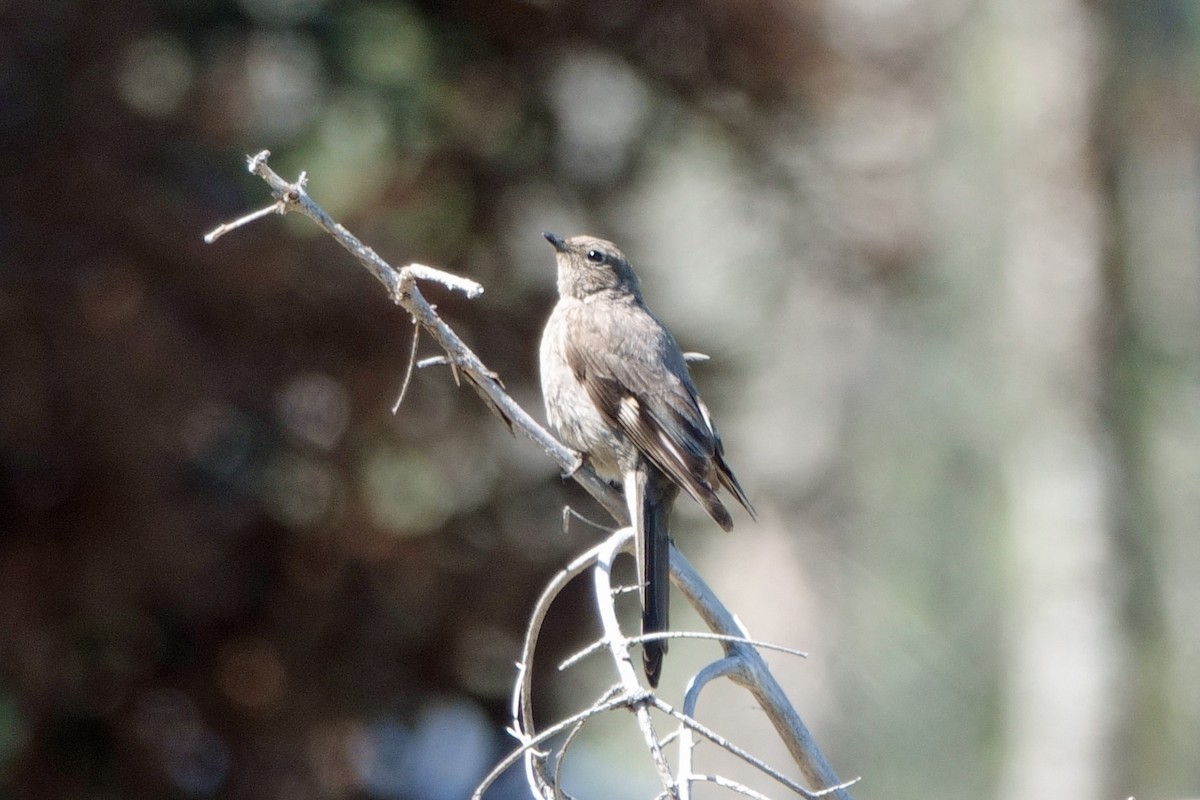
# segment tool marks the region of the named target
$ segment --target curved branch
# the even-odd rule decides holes
[[[628,643],[620,629],[616,614],[611,576],[612,566],[617,554],[633,545],[634,532],[632,528],[622,528],[605,540],[599,547],[599,556],[593,573],[597,608],[604,632],[603,637],[608,646],[626,696],[632,699],[640,728],[660,779],[668,797],[678,799],[677,786],[669,764],[663,752],[645,701],[650,695],[642,689],[628,649]]]
[[[500,761],[478,786],[472,796],[472,800],[480,800],[488,788],[506,771],[534,747],[547,741],[562,732],[571,728],[580,721],[616,708],[628,706],[630,700],[622,695],[605,702],[594,705],[583,711],[564,719],[543,731],[523,744]]]
[[[754,648],[737,641],[725,641],[722,645],[728,655],[741,661],[741,669],[731,675],[757,699],[814,791],[832,790],[829,795],[840,800],[851,800],[849,793],[817,746],[809,731],[759,654]],[[671,572],[673,580],[713,631],[733,637],[749,637],[742,625],[725,607],[682,554],[672,546],[671,553]]]
[[[509,732],[523,744],[533,739],[535,730],[532,707],[532,664],[537,642],[542,626],[552,604],[568,583],[598,561],[603,544],[592,547],[574,559],[554,575],[536,602],[527,627],[512,700],[511,709],[512,727]],[[537,754],[531,749],[525,751],[526,776],[531,789],[537,794],[544,785],[551,783],[545,776],[538,773]]]
[[[707,684],[718,678],[727,676],[739,668],[739,663],[735,658],[728,657],[708,664],[689,680],[685,693],[683,711],[686,716],[695,718],[700,693]],[[695,749],[695,738],[693,730],[688,726],[682,725],[679,738],[679,757],[680,773],[682,781],[681,800],[690,800],[692,781],[698,779],[693,768],[693,757]]]

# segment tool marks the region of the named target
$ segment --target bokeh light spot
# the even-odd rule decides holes
[[[325,374],[313,373],[299,376],[291,381],[280,393],[277,403],[278,418],[287,432],[296,438],[324,450],[332,449],[340,440],[350,421],[350,408],[346,390],[339,381]]]
[[[275,25],[293,25],[312,18],[325,7],[325,0],[238,0],[238,3],[248,15],[264,23]]]
[[[386,86],[418,86],[426,77],[432,61],[432,49],[425,21],[412,9],[403,3],[362,5],[348,16],[347,41],[354,44],[349,53],[351,69],[364,79]]]
[[[331,465],[295,454],[285,452],[272,459],[264,471],[262,481],[262,498],[267,511],[282,523],[295,528],[309,527],[327,521],[337,507],[341,485],[337,473]]]
[[[318,786],[331,796],[344,796],[358,785],[360,778],[359,765],[369,757],[370,743],[363,725],[356,720],[337,720],[319,724],[309,733],[307,745],[308,761]]]
[[[262,34],[253,40],[246,54],[245,75],[248,92],[248,106],[253,112],[250,124],[257,134],[283,137],[295,135],[312,121],[319,107],[323,75],[318,47],[311,38],[294,32]]]
[[[363,465],[363,488],[374,521],[383,528],[396,534],[410,536],[426,534],[438,528],[448,517],[454,507],[453,488],[436,464],[427,455],[416,449],[379,446],[369,453]]]
[[[97,265],[92,269],[83,272],[79,287],[82,316],[95,330],[100,331],[111,329],[133,318],[141,309],[145,295],[144,281],[138,271],[131,265],[123,263]]]
[[[117,90],[127,105],[138,113],[151,117],[162,117],[175,110],[192,85],[194,71],[191,59],[183,45],[172,37],[162,34],[156,34],[134,41],[126,46],[117,75]]]
[[[244,477],[250,466],[253,446],[251,425],[236,407],[226,404],[211,402],[200,406],[188,414],[180,430],[180,440],[185,454],[192,466],[207,478],[222,483],[239,483]]]
[[[503,697],[510,691],[516,673],[514,665],[519,659],[521,644],[511,631],[495,625],[476,625],[467,628],[459,635],[455,655],[455,670],[464,687],[476,695],[483,697]]]
[[[146,693],[139,698],[134,709],[134,728],[145,746],[158,756],[161,765],[166,773],[179,788],[191,794],[205,796],[216,793],[227,779],[231,764],[231,758],[226,743],[205,724],[196,706],[186,694],[177,690],[161,689]]]
[[[632,147],[648,121],[653,97],[641,80],[625,63],[606,55],[585,51],[573,52],[559,64],[549,86],[549,98],[556,112],[561,140],[557,155],[564,169],[581,181],[603,181],[612,178],[625,165]]]
[[[368,746],[359,765],[363,784],[372,795],[388,798],[420,797],[429,800],[455,800],[468,796],[487,770],[496,748],[488,718],[477,705],[464,698],[454,698],[433,703],[424,709],[415,726],[409,728],[394,717],[382,718],[368,728]]]
[[[269,713],[279,707],[283,698],[287,681],[286,671],[275,648],[269,643],[261,639],[239,639],[226,644],[219,659],[218,680],[223,692],[238,705],[257,713]]]

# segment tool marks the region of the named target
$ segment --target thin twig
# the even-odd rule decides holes
[[[861,777],[859,776],[827,788],[811,792],[812,798],[823,798],[845,793],[845,790],[861,781]]]
[[[697,775],[690,776],[690,780],[707,782],[712,783],[740,794],[755,800],[771,800],[766,796],[744,785],[718,775]]]
[[[569,716],[541,732],[504,757],[483,780],[478,786],[472,796],[472,800],[479,800],[489,787],[510,767],[525,756],[527,752],[572,726],[580,720],[618,708],[630,705],[630,699],[621,695],[600,706],[590,707],[584,711]]]
[[[809,655],[804,651],[746,637],[697,631],[663,631],[626,637],[627,644],[640,644],[647,641],[669,639],[707,640],[729,643],[738,643],[761,649],[776,651],[806,659]],[[560,662],[558,670],[565,670],[592,654],[607,647],[607,643],[602,639],[593,642]],[[618,594],[635,591],[638,587],[620,587],[613,593]]]
[[[421,327],[414,324],[413,329],[413,336],[411,348],[402,384],[396,400],[392,408],[393,415],[397,414],[400,406],[407,392],[416,364],[416,358],[420,337]]]
[[[564,506],[563,511],[563,528],[566,533],[569,526],[569,520],[573,518],[597,530],[610,534],[616,530],[613,526],[600,523],[578,512],[569,506]]]
[[[558,757],[555,763],[553,785],[556,797],[562,794],[562,773],[570,747],[582,729],[589,717],[579,721],[568,734],[560,748]],[[602,706],[620,694],[621,688],[617,686],[611,688],[602,695],[592,707]]]
[[[462,293],[469,299],[476,299],[484,293],[484,286],[472,280],[428,266],[416,263],[411,263],[406,268],[416,279],[440,283],[450,289]]]
[[[203,237],[206,243],[211,244],[227,233],[271,214],[286,214],[286,204],[281,201],[277,201],[271,205],[250,213],[233,221],[219,225]]]
[[[694,718],[682,713],[655,696],[650,702],[654,707],[671,716],[717,745],[746,762],[790,789],[807,798],[813,798],[818,796],[724,737],[704,725]]]
[[[688,683],[685,693],[683,713],[688,716],[695,718],[700,692],[713,680],[723,677],[727,677],[738,669],[741,662],[737,658],[727,657],[718,661],[709,663],[698,672]]]

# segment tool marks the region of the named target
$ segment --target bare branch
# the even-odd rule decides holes
[[[521,660],[518,666],[521,672],[521,678],[516,685],[511,706],[511,715],[515,726],[520,730],[533,730],[532,704],[532,681],[531,668],[533,656],[542,625],[554,600],[567,584],[595,563],[602,545],[597,545],[579,556],[553,576],[536,603],[526,630]]]
[[[750,639],[745,637],[696,631],[664,631],[627,637],[626,642],[630,644],[640,644],[650,640],[672,639],[708,640],[722,642],[735,642],[761,649],[776,651],[807,659],[808,654],[804,651],[760,640]],[[560,662],[558,669],[565,670],[592,654],[608,646],[604,640],[597,640]],[[637,591],[637,587],[620,587],[614,590],[614,594]]]
[[[804,654],[753,640],[678,551],[671,547],[671,577],[704,619],[714,634],[657,634],[652,637],[624,637],[616,618],[611,570],[615,556],[629,546],[630,534],[626,527],[572,561],[551,580],[536,605],[527,632],[513,695],[511,732],[520,744],[483,781],[473,797],[478,798],[503,772],[524,757],[531,791],[544,798],[560,797],[562,748],[553,778],[544,772],[549,754],[537,747],[565,731],[568,747],[590,717],[623,707],[634,711],[667,798],[689,797],[691,781],[709,781],[750,797],[762,797],[754,791],[719,777],[691,773],[691,731],[706,737],[805,797],[832,797],[849,800],[848,783],[841,783],[813,742],[809,733],[756,649],[777,649],[797,655]],[[268,151],[249,158],[248,169],[269,184],[276,203],[213,229],[204,239],[211,244],[226,233],[275,213],[301,212],[322,226],[383,284],[394,301],[408,312],[419,331],[424,328],[446,355],[415,361],[416,335],[399,398],[404,396],[414,367],[448,364],[457,380],[464,379],[513,432],[519,431],[544,450],[564,471],[594,497],[620,525],[628,524],[628,512],[618,493],[597,475],[580,455],[565,447],[507,395],[501,382],[442,320],[418,288],[418,281],[434,281],[471,299],[481,295],[484,287],[473,281],[417,263],[396,270],[334,220],[308,196],[304,172],[293,184],[283,179],[267,166]],[[562,669],[600,648],[608,648],[620,681],[589,708],[536,733],[532,716],[531,671],[537,640],[548,609],[567,583],[590,568],[593,572],[595,597],[604,632],[602,641],[563,663]],[[694,714],[701,689],[717,676],[729,676],[755,696],[815,791],[810,792],[697,722]],[[682,714],[642,687],[628,650],[631,644],[667,636],[719,640],[727,657],[704,669],[690,684]],[[652,723],[651,707],[680,721],[682,782],[675,780]],[[688,353],[689,361],[705,361],[703,354]]]
[[[756,698],[810,784],[816,790],[832,789],[830,795],[841,800],[851,800],[842,783],[813,740],[810,733],[761,657],[754,648],[738,642],[724,642],[726,653],[739,659],[744,667],[732,676]],[[710,588],[678,550],[671,547],[671,572],[673,580],[714,632],[733,636],[747,636],[745,629],[717,599]]]
[[[279,201],[268,206],[248,214],[231,222],[222,224],[208,233],[203,238],[206,243],[211,244],[226,233],[262,218],[271,214],[286,214],[286,204]]]
[[[556,796],[562,795],[562,774],[566,761],[566,757],[575,739],[582,731],[586,719],[579,721],[567,735],[559,751],[559,755],[556,761],[555,766],[552,786]],[[621,686],[611,687],[592,707],[596,708],[603,705],[621,693]]]
[[[661,782],[671,798],[678,798],[677,787],[668,762],[662,750],[648,710],[641,698],[650,699],[651,695],[642,689],[624,637],[620,629],[612,599],[611,569],[617,554],[631,545],[634,537],[632,529],[622,528],[601,544],[596,567],[593,572],[597,607],[604,633],[622,685],[627,695],[632,698],[639,698],[634,704],[638,722]]]
[[[700,693],[707,684],[716,678],[723,677],[738,668],[738,661],[733,658],[727,657],[707,665],[689,681],[684,697],[684,714],[696,719],[696,710]],[[690,800],[691,790],[691,782],[696,778],[693,768],[695,748],[695,738],[690,727],[681,724],[679,734],[679,762],[682,781],[681,800]]]
[[[478,800],[489,787],[509,768],[534,748],[573,726],[580,721],[604,712],[629,705],[628,697],[619,696],[599,705],[595,705],[562,720],[525,742],[499,762],[478,786],[472,796],[472,800]]]
[[[694,775],[691,780],[709,782],[756,800],[770,800],[767,796],[753,790],[741,784],[717,775]]]
[[[755,653],[753,642],[743,634],[723,634],[710,637],[721,642],[730,655],[706,668],[691,682],[685,701],[685,712],[680,712],[642,688],[628,648],[631,643],[643,637],[627,637],[621,632],[611,600],[615,594],[610,580],[611,566],[617,554],[628,549],[632,540],[631,529],[623,528],[580,556],[553,578],[535,607],[522,658],[522,672],[513,701],[515,734],[523,742],[544,740],[544,734],[533,734],[529,676],[525,665],[531,663],[536,643],[536,634],[552,602],[572,578],[591,568],[593,572],[597,609],[603,628],[601,646],[608,648],[621,682],[588,711],[574,716],[572,720],[585,720],[600,707],[613,707],[608,698],[625,700],[614,707],[629,707],[637,714],[640,728],[668,797],[687,798],[690,790],[692,752],[694,745],[693,731],[732,753],[790,789],[810,798],[818,796],[818,792],[807,790],[767,764],[702,724],[694,716],[698,695],[703,686],[716,677],[729,676],[745,686],[749,672],[741,651]],[[648,707],[654,707],[678,720],[682,724],[680,770],[678,779],[672,775],[648,712]],[[551,783],[538,772],[530,751],[527,755],[527,775],[535,792],[544,797],[549,792],[558,792],[558,768]],[[729,622],[737,623],[702,583],[694,586],[689,598],[715,604],[708,612],[727,616]],[[819,794],[844,795],[844,784],[835,781]],[[789,704],[775,714],[796,714]]]
[[[468,383],[511,430],[519,430],[540,447],[570,476],[595,498],[621,525],[628,522],[626,509],[618,494],[571,450],[563,445],[506,394],[498,379],[439,317],[417,288],[416,280],[432,280],[464,293],[468,297],[477,297],[483,290],[476,282],[418,264],[396,270],[333,219],[308,196],[304,175],[294,183],[288,183],[268,166],[269,152],[265,150],[248,159],[248,169],[268,184],[277,203],[269,208],[278,213],[296,211],[309,217],[328,232],[383,284],[394,301],[408,311],[416,323],[423,327],[446,352],[449,364],[467,378]],[[208,235],[214,240],[225,232],[266,215],[264,211],[218,228]]]
[[[414,330],[412,344],[402,384],[396,400],[392,408],[392,414],[397,414],[409,387],[412,375],[417,365],[416,358],[420,337],[421,327],[414,325]]]
[[[692,729],[712,742],[768,775],[793,791],[807,798],[816,798],[816,793],[806,789],[780,772],[690,716],[682,713],[656,697],[650,702],[653,706],[676,719],[688,728]]]
[[[484,293],[483,286],[472,280],[424,265],[416,263],[412,263],[405,268],[418,280],[437,282],[452,290],[461,292],[469,299],[476,299]]]
[[[532,708],[532,665],[537,642],[544,621],[554,600],[571,581],[596,563],[604,546],[602,542],[583,553],[554,575],[535,604],[527,628],[510,708],[512,721],[511,734],[524,744],[536,737]],[[552,782],[539,771],[545,762],[533,750],[525,750],[526,777],[532,791],[539,796],[544,796],[546,785]],[[619,692],[619,686],[608,692],[600,702],[605,703]]]

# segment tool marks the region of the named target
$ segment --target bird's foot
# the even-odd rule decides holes
[[[577,451],[572,451],[572,462],[562,474],[562,479],[567,479],[571,478],[581,469],[585,462],[585,456],[581,453]]]

